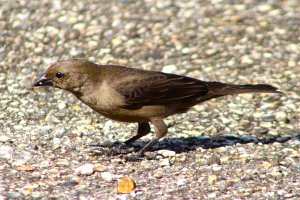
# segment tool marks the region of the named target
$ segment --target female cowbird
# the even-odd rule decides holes
[[[165,136],[167,132],[167,127],[163,119],[171,115],[188,111],[192,106],[211,99],[228,95],[257,92],[260,93],[281,93],[273,86],[264,84],[252,85],[237,85],[218,82],[207,82],[188,77],[154,71],[149,71],[121,66],[113,65],[100,65],[81,59],[71,59],[56,63],[46,70],[45,74],[32,85],[35,86],[42,86],[49,85],[69,91],[95,111],[104,116],[111,119],[124,122],[133,122],[138,123],[138,129],[136,135],[124,142],[125,145],[130,143],[146,135],[150,132],[149,121],[154,125],[156,138],[152,140],[139,151],[137,155],[143,155],[145,150],[157,143],[159,139]]]

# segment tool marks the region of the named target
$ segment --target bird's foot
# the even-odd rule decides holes
[[[134,148],[132,147],[130,147],[124,143],[121,143],[117,142],[115,143],[110,147],[110,151],[109,154],[111,155],[126,154],[130,153],[134,151]]]
[[[157,153],[151,152],[149,152],[146,154],[139,152],[135,153],[132,153],[128,155],[124,155],[120,158],[122,158],[127,162],[135,162],[145,160],[157,160]]]
[[[100,155],[113,156],[121,154],[127,154],[133,152],[134,150],[132,147],[128,147],[125,143],[116,142],[109,146],[97,146],[97,148],[98,149],[94,150],[94,155]]]
[[[125,161],[126,162],[137,162],[143,160],[143,156],[142,156],[137,153],[133,153],[135,154],[128,155],[124,155],[123,158]]]

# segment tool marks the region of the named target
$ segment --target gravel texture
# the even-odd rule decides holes
[[[144,0],[86,0],[68,1],[52,0],[30,1],[26,0],[8,1],[0,1],[0,199],[194,199],[298,199],[300,194],[300,38],[300,0],[204,0],[200,1]],[[185,114],[171,117],[166,120],[170,127],[168,136],[139,162],[127,162],[122,155],[113,156],[97,155],[97,144],[108,145],[116,141],[122,141],[135,133],[136,125],[114,122],[100,116],[66,92],[50,88],[32,90],[30,84],[39,77],[48,66],[56,61],[71,57],[78,57],[104,64],[111,63],[186,75],[204,80],[217,80],[232,83],[267,83],[279,87],[286,95],[269,94],[255,95],[251,94],[227,97],[207,102],[195,107]],[[129,194],[118,194],[116,182],[127,175],[135,181],[136,189]],[[154,136],[150,135],[132,146],[137,150]]]

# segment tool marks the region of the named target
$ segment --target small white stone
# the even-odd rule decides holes
[[[170,166],[170,162],[169,159],[161,159],[159,163],[160,166]]]
[[[260,125],[262,128],[271,128],[273,126],[272,122],[261,122]]]
[[[91,199],[82,195],[80,197],[79,195],[79,200],[88,200]]]
[[[100,50],[100,54],[107,54],[111,52],[111,49],[109,48],[101,48]]]
[[[287,119],[287,114],[286,113],[282,111],[283,112],[277,112],[275,115],[275,119],[278,121],[286,121]]]
[[[209,49],[205,51],[206,55],[211,56],[217,53],[218,50],[216,49]]]
[[[219,165],[213,165],[212,168],[213,171],[218,171],[222,169],[223,168]]]
[[[210,195],[209,193],[207,197],[211,199],[215,199],[216,197],[216,193],[210,193]]]
[[[64,102],[62,102],[58,104],[58,109],[60,110],[64,110],[66,107],[66,103]]]
[[[271,5],[267,4],[263,4],[259,6],[258,5],[258,10],[261,12],[267,12],[273,9]]]
[[[110,120],[109,120],[104,124],[103,129],[104,134],[106,134],[110,133],[111,129],[113,126],[113,122]]]
[[[176,183],[178,186],[182,186],[186,185],[187,180],[183,178],[179,179],[178,179]]]
[[[69,166],[70,164],[68,160],[64,159],[58,159],[56,163],[58,166]]]
[[[172,73],[178,68],[174,65],[167,65],[163,67],[162,72],[167,73]]]
[[[0,158],[2,158],[10,160],[13,158],[13,148],[7,145],[4,145],[0,146]]]
[[[221,117],[221,121],[222,119],[223,124],[227,125],[231,123],[231,120],[225,117]]]
[[[190,49],[186,47],[187,48],[184,48],[180,51],[184,54],[188,54],[190,51]]]
[[[10,138],[9,137],[5,135],[1,135],[0,138],[0,142],[6,142],[10,140]]]
[[[94,166],[91,164],[86,164],[84,165],[83,165],[75,169],[75,174],[86,175],[90,175],[94,173]]]
[[[32,154],[30,152],[26,151],[22,151],[22,152],[14,154],[14,160],[12,164],[13,166],[17,166],[24,165],[28,162],[32,160]]]
[[[288,65],[289,67],[293,67],[297,65],[297,62],[294,60],[290,60],[289,62],[288,60]]]
[[[274,130],[271,130],[267,133],[273,136],[278,136],[279,135],[278,131]]]
[[[249,64],[250,65],[254,63],[254,62],[248,55],[244,55],[241,59],[241,63],[244,64]]]
[[[82,30],[86,28],[86,27],[85,23],[78,23],[74,25],[73,28],[75,29]]]
[[[50,161],[46,160],[41,162],[40,161],[39,167],[42,168],[48,168],[50,165]]]
[[[52,143],[53,141],[53,149],[56,149],[60,147],[61,145],[61,139],[56,137],[57,138],[53,138]]]
[[[101,175],[102,179],[108,182],[112,181],[112,174],[109,172],[102,172]]]
[[[160,154],[164,157],[173,157],[177,154],[176,153],[175,151],[167,150],[160,150],[159,149],[158,154]]]

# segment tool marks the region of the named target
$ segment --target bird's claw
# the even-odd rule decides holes
[[[135,162],[145,160],[157,160],[157,155],[156,153],[152,153],[142,154],[140,152],[136,152],[138,153],[134,153],[129,155],[124,155],[123,158],[126,162]]]
[[[137,155],[135,152],[134,154],[128,155],[127,155],[123,157],[126,162],[135,162],[143,160],[143,156],[141,156],[141,155],[137,153]]]
[[[125,143],[116,142],[109,147],[98,147],[97,150],[94,151],[94,154],[100,155],[113,156],[123,154],[131,153],[133,150],[133,148],[128,148]]]
[[[127,152],[125,151],[128,151],[128,148],[126,148],[126,144],[117,142],[118,143],[114,143],[109,149],[108,155],[111,156],[122,154]]]

